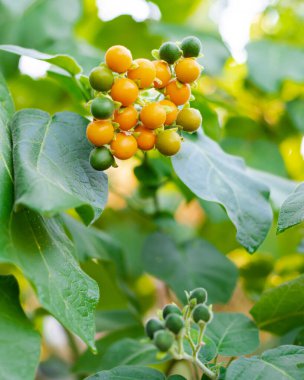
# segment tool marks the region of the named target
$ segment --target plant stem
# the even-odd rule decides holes
[[[184,359],[188,360],[193,363],[197,365],[203,372],[203,373],[207,375],[210,379],[215,380],[217,379],[217,374],[212,371],[205,366],[197,357],[195,358],[185,353],[183,356]]]

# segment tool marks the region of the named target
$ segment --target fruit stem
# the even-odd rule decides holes
[[[205,366],[197,357],[193,357],[185,353],[183,357],[187,360],[190,361],[195,364],[202,370],[204,374],[210,378],[210,379],[215,380],[217,379],[217,374],[212,371]]]

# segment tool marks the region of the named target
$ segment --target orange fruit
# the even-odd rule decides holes
[[[123,106],[127,106],[135,102],[138,96],[139,92],[138,88],[135,82],[130,79],[126,78],[119,78],[117,79],[116,79],[112,87],[111,92],[111,96],[114,101],[116,101],[120,102]]]
[[[177,79],[181,82],[184,83],[191,83],[198,79],[201,73],[201,68],[200,66],[195,59],[191,58],[185,58],[179,61],[178,61],[175,67],[175,71]]]
[[[154,66],[156,70],[156,79],[158,79],[158,81],[155,80],[154,83],[154,87],[157,88],[164,88],[169,82],[171,78],[171,73],[170,68],[167,62],[159,60],[157,61],[153,61]]]
[[[87,138],[92,144],[98,147],[102,146],[111,142],[114,137],[114,128],[110,120],[95,120],[88,124],[86,132]]]
[[[122,73],[127,71],[130,67],[132,64],[132,55],[130,51],[130,50],[123,46],[119,45],[116,45],[111,47],[106,51],[105,56],[105,60],[108,67],[113,71],[118,73]]]
[[[117,158],[121,160],[125,160],[130,158],[136,153],[137,149],[137,142],[134,136],[130,135],[127,135],[121,132],[117,134],[115,139],[111,142],[111,150],[113,155]]]
[[[139,134],[136,138],[139,150],[140,149],[146,151],[153,149],[155,145],[156,141],[156,137],[155,132],[143,126],[138,126],[135,130],[135,132]]]
[[[141,121],[145,127],[151,129],[155,129],[160,127],[165,123],[166,119],[166,112],[163,106],[159,103],[147,103],[142,109],[140,113],[140,117]]]
[[[138,113],[136,109],[132,104],[128,106],[115,111],[114,114],[114,122],[118,123],[121,130],[127,131],[134,127],[137,123],[138,119]]]
[[[191,94],[191,89],[189,84],[183,84],[174,79],[169,82],[165,89],[165,95],[176,105],[182,105],[189,101]]]
[[[128,78],[134,80],[137,84],[139,88],[146,88],[151,86],[156,76],[156,70],[153,63],[150,61],[146,59],[137,59],[133,62],[136,67],[129,69],[127,74]]]
[[[165,125],[170,125],[174,123],[177,117],[178,113],[178,109],[174,103],[169,100],[165,99],[159,102],[162,106],[164,106],[166,112],[166,116]]]

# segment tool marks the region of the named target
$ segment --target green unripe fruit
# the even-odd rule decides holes
[[[182,313],[180,309],[176,305],[172,304],[167,304],[163,309],[163,318],[166,319],[168,315],[173,314],[182,315]]]
[[[166,352],[171,348],[173,344],[175,339],[173,334],[169,331],[164,330],[162,331],[157,331],[154,335],[154,343],[157,348],[162,352]]]
[[[110,118],[113,114],[115,109],[114,102],[110,99],[106,97],[101,97],[103,98],[96,98],[92,101],[91,106],[91,110],[92,116],[96,119],[106,119]]]
[[[106,65],[102,65],[94,68],[91,72],[89,76],[89,81],[92,88],[97,91],[109,91],[111,88],[114,82],[114,77],[112,72]]]
[[[168,315],[165,321],[165,325],[167,329],[168,329],[175,334],[179,334],[179,332],[183,329],[184,325],[184,321],[182,317],[179,315],[175,314],[171,314],[169,315]]]
[[[154,335],[157,331],[164,330],[164,326],[162,322],[160,320],[153,318],[149,320],[148,320],[146,324],[145,329],[147,336],[151,339],[153,339]]]
[[[99,171],[103,171],[107,169],[113,165],[115,161],[113,156],[111,152],[105,147],[100,147],[96,148],[91,151],[89,160],[91,165],[94,169]]]
[[[168,156],[172,156],[176,154],[180,150],[181,146],[181,138],[179,134],[175,131],[169,129],[161,132],[157,135],[156,143],[155,145],[159,152],[164,155]]]
[[[207,292],[204,288],[197,288],[190,292],[190,295],[189,300],[196,300],[196,304],[202,304],[206,302],[208,297]]]
[[[162,44],[159,50],[159,55],[161,60],[163,60],[169,63],[170,64],[172,64],[180,58],[182,54],[182,52],[176,44],[172,42],[166,42]]]
[[[193,309],[192,316],[194,322],[199,324],[201,322],[207,323],[211,320],[212,316],[212,314],[207,306],[203,304],[199,304]]]
[[[193,36],[188,36],[182,40],[180,47],[183,52],[183,56],[186,57],[198,57],[202,48],[200,40],[197,37]]]
[[[194,132],[198,130],[202,123],[202,118],[201,114],[197,109],[193,108],[183,108],[178,114],[176,122],[178,125],[182,126],[184,131],[189,132]]]

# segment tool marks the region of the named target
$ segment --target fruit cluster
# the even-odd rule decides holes
[[[182,138],[181,130],[191,133],[195,131],[201,126],[202,117],[199,111],[189,106],[189,102],[191,95],[191,86],[199,77],[201,73],[201,67],[195,58],[199,56],[201,49],[200,41],[195,37],[185,37],[181,44],[170,42],[163,43],[158,51],[153,51],[153,55],[156,59],[152,61],[142,58],[133,60],[131,52],[125,47],[119,45],[113,46],[106,51],[105,62],[91,71],[89,78],[91,86],[95,91],[96,96],[90,103],[90,109],[94,120],[87,126],[87,138],[95,147],[90,154],[90,163],[95,170],[104,170],[116,165],[114,157],[123,160],[131,158],[137,150],[148,151],[155,148],[161,153],[167,156],[172,156],[180,150]]]
[[[160,352],[170,352],[175,358],[180,359],[184,358],[184,343],[186,340],[191,341],[191,347],[195,347],[199,350],[203,341],[203,333],[207,324],[212,320],[213,314],[211,308],[206,305],[207,299],[207,293],[205,289],[201,288],[198,288],[187,294],[188,303],[182,311],[176,304],[169,304],[164,307],[159,318],[151,318],[146,324],[145,328],[147,336],[151,339]],[[195,330],[195,326],[192,324],[196,324],[201,333],[197,337],[196,342],[193,342],[193,329]]]

